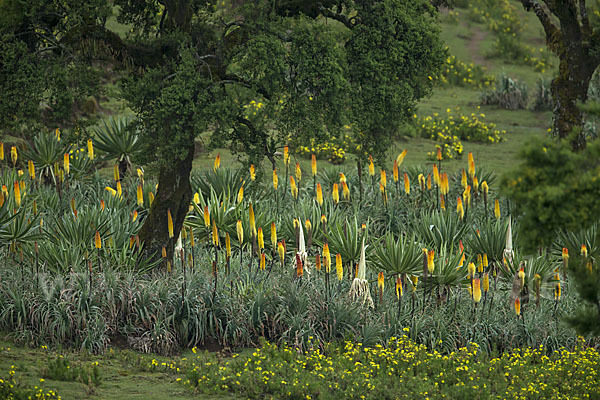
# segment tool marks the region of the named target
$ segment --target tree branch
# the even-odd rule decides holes
[[[524,8],[528,11],[532,10],[536,15],[540,21],[544,29],[546,36],[546,41],[550,48],[554,48],[553,43],[553,39],[556,35],[560,33],[559,29],[551,20],[550,16],[538,1],[532,0],[520,0]]]
[[[319,4],[319,10],[323,16],[336,20],[342,23],[349,29],[353,29],[357,24],[359,20],[355,17],[350,18],[343,14],[334,12],[330,10]]]

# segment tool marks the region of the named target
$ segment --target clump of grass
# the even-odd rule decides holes
[[[498,77],[495,89],[484,91],[481,96],[481,104],[486,105],[496,105],[501,108],[512,110],[524,109],[527,107],[528,99],[527,84],[503,74]]]

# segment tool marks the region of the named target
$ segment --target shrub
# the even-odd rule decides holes
[[[536,111],[549,110],[553,110],[553,100],[551,90],[550,81],[544,78],[540,78],[537,82],[536,86],[536,90],[533,101],[532,109]]]
[[[417,128],[421,137],[430,139],[440,143],[436,147],[442,148],[442,154],[445,159],[461,158],[463,150],[461,140],[488,143],[498,143],[504,140],[505,131],[496,129],[495,123],[484,123],[485,114],[482,113],[478,115],[473,113],[469,116],[459,114],[455,116],[451,109],[447,109],[445,118],[440,117],[438,113],[422,118],[418,118],[415,116]],[[428,154],[432,158],[436,156],[436,151]]]
[[[440,75],[437,79],[439,84],[447,86],[471,86],[481,88],[493,87],[495,79],[494,75],[487,75],[485,67],[482,67],[473,63],[468,64],[456,58],[456,56],[450,55],[446,59]]]
[[[481,98],[481,103],[484,105],[496,105],[502,108],[513,110],[522,109],[526,108],[528,100],[526,84],[519,81],[504,74],[503,74],[496,80],[496,87],[492,90],[487,90],[482,93]]]

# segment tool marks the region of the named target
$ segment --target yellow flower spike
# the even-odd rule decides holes
[[[238,242],[241,246],[243,244],[244,234],[242,223],[241,219],[240,221],[239,219],[236,224],[236,229],[238,241]]]
[[[215,158],[213,167],[213,171],[216,172],[220,167],[221,161],[221,157],[219,152]]]
[[[276,191],[278,187],[278,178],[276,169],[273,169],[272,178],[272,182],[274,190]]]
[[[253,235],[255,235],[257,234],[255,218],[255,215],[252,203],[250,203],[249,206],[249,219],[250,229]]]
[[[393,169],[393,178],[394,182],[398,182],[399,178],[399,170],[397,160],[394,160]]]
[[[581,247],[581,256],[585,258],[588,256],[588,252],[587,247],[585,244],[582,244]]]
[[[520,280],[520,282],[521,290],[524,286],[525,282],[525,274],[524,269],[525,268],[521,267],[518,272],[518,276]]]
[[[398,167],[400,167],[402,164],[407,153],[407,149],[405,149],[397,156],[396,161]]]
[[[431,174],[428,174],[427,181],[427,189],[430,190],[431,190],[432,187],[432,183]]]
[[[272,222],[270,228],[270,236],[271,240],[272,248],[275,249],[277,244],[277,234],[275,222]]]
[[[308,219],[306,219],[305,222],[305,228],[307,231],[311,231],[312,229],[312,224],[310,220]]]
[[[395,286],[397,299],[401,299],[399,298],[402,297],[403,294],[402,281],[400,277],[399,276],[396,280],[396,282]]]
[[[458,197],[457,202],[457,213],[462,221],[463,217],[464,219],[464,211],[462,199],[461,197]]]
[[[440,207],[442,210],[446,210],[445,198],[443,194],[441,194],[440,197]]]
[[[331,253],[329,253],[329,246],[326,242],[323,246],[323,261],[325,265],[325,272],[329,273],[330,271],[331,273]]]
[[[280,241],[279,243],[278,241],[277,249],[280,261],[283,264],[285,260],[285,248],[283,244],[284,243]]]
[[[261,271],[264,271],[265,269],[266,263],[266,259],[264,251],[262,254],[261,252],[259,267]]]
[[[483,290],[486,294],[489,290],[489,274],[486,272],[483,276]]]
[[[137,168],[137,174],[139,179],[143,179],[144,175],[144,173],[142,168]]]
[[[466,189],[467,185],[468,185],[466,172],[464,171],[466,170],[462,169],[461,176],[461,187],[462,185],[463,189]]]
[[[489,187],[487,183],[487,181],[483,181],[480,186],[481,186],[482,191],[485,197],[487,197],[489,191]]]
[[[32,160],[29,160],[28,163],[28,172],[29,176],[33,181],[35,178],[35,168],[34,164]]]
[[[343,278],[343,271],[342,258],[340,253],[336,254],[336,272],[338,280],[341,281]]]
[[[323,198],[322,187],[320,183],[317,183],[316,188],[316,196],[317,202],[321,207],[323,204]]]
[[[67,175],[70,173],[70,157],[69,153],[65,153],[63,157],[63,168],[64,170]]]
[[[519,316],[520,316],[521,308],[521,303],[519,298],[517,297],[514,303],[514,307],[516,315]]]
[[[339,179],[340,185],[346,182],[347,182],[347,181],[346,177],[344,173],[340,172],[339,175]]]
[[[20,185],[18,181],[15,181],[14,184],[14,196],[17,207],[20,207],[21,201],[21,194]]]
[[[139,207],[142,207],[143,205],[144,200],[143,195],[143,189],[141,185],[139,185],[138,184],[136,193],[137,203]]]
[[[386,174],[385,170],[381,169],[380,176],[380,182],[381,186],[383,186],[384,190],[387,186],[387,181]]]
[[[556,301],[560,300],[561,296],[561,284],[559,283],[557,283],[554,290],[554,297]]]
[[[264,249],[264,236],[262,227],[259,227],[258,230],[257,234],[257,238],[258,246],[260,250]]]
[[[474,299],[475,303],[479,303],[481,299],[482,295],[482,293],[480,284],[480,280],[481,279],[477,278],[473,280],[473,301]]]
[[[13,164],[13,166],[15,166],[18,158],[18,154],[17,149],[15,146],[12,146],[11,149],[11,160]]]
[[[154,200],[154,193],[149,191],[148,196],[149,207],[151,207],[152,204]]]
[[[383,272],[379,272],[378,275],[378,279],[377,284],[379,289],[382,291],[384,290],[385,282],[384,276]]]
[[[327,222],[327,217],[323,214],[321,217],[321,222],[322,224],[326,224]]]
[[[2,207],[3,206],[5,201],[5,197],[3,193],[1,191],[0,193],[0,207]],[[37,215],[37,206],[35,201],[35,199],[33,203],[34,205],[34,215]]]
[[[251,181],[255,181],[256,177],[255,167],[254,164],[251,164],[249,168],[250,175]]]
[[[138,211],[136,210],[134,210],[132,217],[132,222],[135,222],[138,216]]]
[[[174,236],[174,231],[172,215],[170,209],[168,209],[167,216],[168,228],[168,232],[169,238],[173,238]]]
[[[117,194],[116,190],[110,187],[105,187],[105,190],[109,192],[113,197],[117,195]]]
[[[423,174],[419,174],[418,176],[418,180],[421,191],[423,191],[425,190],[426,182],[425,178]]]
[[[239,204],[243,201],[244,193],[244,189],[243,184],[238,191],[237,198],[237,203]]]
[[[215,222],[213,219],[212,224],[212,241],[214,246],[217,247],[219,246],[219,241],[218,230]]]
[[[87,146],[88,156],[90,160],[94,160],[94,151],[92,139],[88,139],[87,142]]]
[[[472,152],[469,152],[468,155],[468,169],[469,177],[470,177],[472,181],[475,175],[475,165],[473,156]]]
[[[419,278],[417,277],[419,276],[411,276],[412,287],[412,291],[415,292],[417,288]]]
[[[407,173],[404,173],[404,186],[405,192],[408,196],[410,193],[410,181],[408,176]]]
[[[333,187],[332,194],[332,198],[335,204],[339,203],[339,193],[338,184],[334,182]]]
[[[207,228],[210,226],[210,214],[208,206],[205,206],[203,210],[203,218],[206,229]]]
[[[343,197],[345,200],[349,200],[350,198],[350,191],[348,186],[346,182],[343,182],[342,185],[342,189]]]
[[[484,253],[482,259],[483,267],[486,268],[489,266],[488,257],[486,253]]]
[[[297,161],[295,169],[295,174],[298,181],[299,182],[301,181],[302,177],[302,173],[301,168],[299,163]]]
[[[461,260],[460,258],[459,264],[457,269],[463,267],[465,259],[465,254],[463,251],[462,255]]]
[[[226,248],[226,256],[227,258],[231,258],[231,240],[230,236],[228,232],[226,232],[225,240]]]
[[[162,257],[162,258],[166,258],[167,256],[166,247],[164,246],[163,245],[161,253]]]
[[[283,156],[283,160],[285,165],[289,165],[290,161],[289,152],[289,148],[287,144],[285,147],[284,145]]]
[[[473,190],[476,194],[478,192],[479,186],[478,178],[476,176],[474,177],[473,178]]]
[[[200,201],[200,197],[198,192],[196,192],[193,197],[193,203],[197,205],[199,205]]]
[[[314,178],[317,174],[317,163],[315,154],[312,154],[311,159],[311,167],[312,175]]]
[[[60,134],[60,132],[59,128],[56,128],[55,131],[55,136],[58,142],[59,141],[61,140]]]
[[[5,157],[4,147],[4,143],[2,142],[0,142],[0,161],[4,161]]]
[[[118,164],[115,164],[113,168],[113,174],[115,182],[119,182],[120,180],[120,176]]]
[[[298,198],[298,189],[295,181],[293,177],[291,176],[289,177],[290,183],[290,190],[293,198],[296,199]]]
[[[95,234],[95,248],[97,249],[101,249],[102,245],[102,243],[99,231],[96,231]]]
[[[435,250],[430,250],[428,251],[427,252],[427,265],[428,271],[430,275],[434,273],[435,267],[434,260]]]
[[[469,262],[468,267],[468,273],[469,277],[473,277],[475,273],[476,267],[475,269],[475,264],[473,262]]]
[[[495,201],[494,210],[494,214],[496,219],[500,219],[501,215],[500,210],[500,206],[499,201],[497,198]]]
[[[375,170],[372,156],[370,154],[369,157],[369,163],[368,168],[369,174],[372,178],[375,174]]]
[[[315,259],[315,266],[316,270],[320,272],[322,267],[321,262],[321,258],[320,254],[316,254]]]

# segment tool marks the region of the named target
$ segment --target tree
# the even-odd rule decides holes
[[[62,116],[72,120],[78,99],[90,92],[77,92],[77,76],[90,76],[98,64],[108,65],[122,75],[122,93],[137,117],[135,121],[143,147],[143,161],[154,164],[158,172],[158,190],[140,234],[148,256],[159,255],[164,246],[170,258],[188,209],[192,193],[189,180],[196,140],[210,137],[213,145],[226,145],[256,166],[266,157],[274,168],[277,153],[285,143],[307,143],[312,139],[324,141],[351,126],[364,153],[383,154],[391,142],[391,135],[412,113],[416,101],[431,92],[432,82],[428,76],[437,74],[445,55],[436,25],[436,9],[425,0],[260,0],[249,2],[234,0],[215,2],[203,0],[95,0],[88,2],[73,0],[33,0],[25,4],[18,0],[5,0],[0,3],[1,33],[7,36],[2,43],[9,51],[0,55],[9,62],[0,72],[12,102],[0,104],[1,112],[14,122],[36,110],[35,121],[47,120],[36,105],[57,98],[51,110],[63,110]],[[130,29],[126,35],[111,31],[107,22],[112,13],[116,13],[117,21]],[[27,108],[18,108],[19,90],[17,82],[26,82]],[[168,237],[167,216],[170,211],[174,224],[174,237]],[[49,82],[44,78],[51,69],[61,78]]]
[[[527,11],[532,11],[536,14],[544,29],[548,48],[559,57],[559,74],[553,81],[551,86],[554,102],[554,132],[561,138],[565,138],[570,135],[573,130],[582,126],[582,113],[577,107],[577,102],[585,102],[587,98],[589,83],[594,72],[600,64],[600,26],[594,26],[590,22],[590,10],[585,0],[520,0]],[[578,150],[585,147],[585,138],[582,134],[572,137],[570,144],[572,148]]]
[[[195,140],[202,132],[211,133],[213,144],[225,145],[246,156],[246,161],[258,164],[265,156],[275,169],[275,154],[286,143],[307,143],[312,137],[319,141],[340,133],[345,125],[351,125],[360,136],[363,150],[383,154],[390,143],[393,131],[411,115],[416,101],[430,92],[432,83],[428,76],[435,73],[443,61],[444,52],[435,27],[435,9],[426,1],[389,0],[375,1],[260,1],[215,6],[209,3],[180,1],[164,2],[155,10],[140,6],[144,2],[120,0],[123,22],[144,21],[136,25],[141,42],[149,49],[160,48],[160,54],[125,80],[124,95],[139,118],[140,130],[145,140],[147,159],[154,159],[159,169],[159,189],[140,234],[148,254],[156,254],[164,246],[169,257],[185,217],[192,194],[189,182]],[[167,213],[173,216],[175,237],[169,238],[167,232]]]

